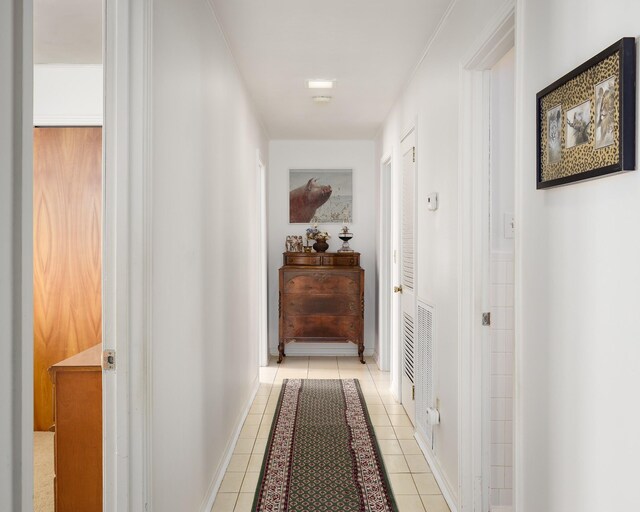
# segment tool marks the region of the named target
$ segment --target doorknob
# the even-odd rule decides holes
[[[402,293],[403,291],[402,285],[398,285],[400,286],[394,286],[393,291],[394,289],[394,293]]]

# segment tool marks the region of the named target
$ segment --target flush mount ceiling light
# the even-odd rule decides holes
[[[325,79],[308,79],[307,82],[307,87],[310,89],[333,89],[335,82],[335,80]]]
[[[317,103],[324,104],[329,103],[332,99],[332,97],[330,96],[314,96],[313,99],[313,101]]]

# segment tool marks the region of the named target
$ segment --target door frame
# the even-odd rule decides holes
[[[104,442],[104,512],[116,512],[122,510],[151,510],[152,447],[152,414],[153,410],[152,379],[152,273],[153,269],[152,246],[152,111],[152,0],[105,0],[104,32],[104,166],[103,347],[117,349],[117,370],[103,375]]]
[[[400,247],[401,215],[401,154],[402,142],[413,132],[415,137],[416,155],[415,180],[417,199],[418,169],[419,158],[418,143],[418,119],[414,118],[402,132],[399,138],[388,152],[385,152],[380,164],[391,161],[392,179],[387,183],[380,178],[381,194],[389,194],[392,215],[390,225],[390,244],[396,249],[396,261],[401,257]],[[392,293],[388,309],[380,309],[381,317],[388,315],[387,323],[390,334],[389,353],[390,390],[396,401],[401,402],[402,392],[402,352],[400,310],[401,304],[397,294]],[[400,262],[396,268],[392,260],[387,268],[381,265],[380,276],[380,283],[388,282],[390,290],[394,284],[394,279],[398,279],[397,285],[401,284],[401,274],[394,275],[396,269],[400,269]],[[418,227],[416,214],[414,220],[414,233],[416,250],[415,261],[417,262]],[[382,190],[384,186],[390,187],[387,193]],[[417,264],[414,269],[417,283]],[[417,201],[414,208],[417,212]]]
[[[487,512],[489,503],[490,463],[490,441],[489,352],[489,330],[482,327],[481,316],[488,304],[489,250],[489,197],[490,83],[487,72],[515,45],[515,1],[507,0],[460,64],[461,93],[459,123],[458,215],[459,229],[458,258],[459,264],[458,373],[460,426],[458,436],[460,511]],[[514,458],[516,453],[514,442]]]
[[[103,463],[104,471],[103,494],[105,512],[124,510],[148,510],[151,469],[150,453],[151,383],[150,363],[151,233],[150,119],[151,109],[151,0],[106,0],[104,21],[104,79],[103,180],[103,311],[103,347],[117,349],[117,371],[103,375]],[[14,89],[7,94],[15,103],[12,158],[15,166],[13,197],[19,232],[13,239],[19,242],[12,252],[19,262],[12,263],[20,278],[12,287],[11,304],[21,321],[11,323],[10,332],[17,335],[19,346],[13,346],[12,357],[3,358],[1,367],[14,382],[7,410],[13,411],[12,431],[2,437],[1,449],[12,454],[7,476],[11,485],[0,501],[7,509],[29,511],[33,509],[33,207],[32,197],[33,177],[33,0],[16,0],[5,6],[13,23],[12,41],[14,45],[5,57],[10,58],[14,77]]]
[[[34,354],[33,345],[33,7],[32,0],[14,0],[0,3],[0,29],[5,44],[0,45],[0,68],[2,72],[2,85],[0,89],[0,108],[2,112],[0,147],[0,194],[2,213],[0,217],[0,282],[0,337],[0,374],[2,381],[0,388],[0,408],[3,412],[0,424],[0,510],[33,511],[33,358]]]
[[[393,263],[392,259],[393,245],[393,215],[385,215],[385,211],[393,213],[392,207],[393,203],[393,186],[394,174],[393,149],[380,159],[380,180],[379,239],[378,251],[380,264],[378,292],[378,307],[380,313],[378,319],[378,342],[379,346],[378,365],[381,371],[389,371],[391,364],[391,352],[397,340],[394,340],[393,333],[394,320],[393,315]]]
[[[398,261],[400,249],[400,190],[401,165],[400,148],[393,146],[388,153],[390,160],[392,172],[388,183],[380,182],[388,186],[388,196],[390,200],[390,209],[389,242],[391,255],[388,267],[382,267],[383,272],[387,271],[389,275],[381,277],[382,282],[389,282],[388,292],[390,296],[388,309],[382,311],[382,316],[388,315],[389,353],[390,390],[396,401],[400,402],[402,394],[402,361],[401,342],[400,301],[398,295],[393,292],[393,287],[400,284],[400,267]],[[398,147],[401,141],[397,141]]]
[[[259,234],[258,241],[259,245],[258,272],[258,318],[259,366],[268,366],[269,362],[268,327],[268,286],[267,282],[268,276],[268,240],[267,207],[266,168],[259,149],[256,149],[256,164],[258,176],[257,185],[258,209],[257,207]]]

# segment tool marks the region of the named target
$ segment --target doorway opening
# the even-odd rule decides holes
[[[458,199],[460,223],[459,244],[460,277],[459,286],[459,407],[460,429],[459,436],[461,509],[487,512],[511,512],[515,478],[513,440],[514,370],[513,366],[514,326],[514,287],[515,235],[513,214],[515,210],[514,165],[515,144],[514,83],[515,6],[508,2],[496,16],[485,39],[473,48],[462,68],[461,81],[459,195]]]
[[[101,0],[70,5],[74,15],[50,2],[34,1],[33,190],[33,342],[34,512],[81,510],[101,511],[103,506],[103,377],[102,373],[103,299],[103,213],[104,209],[103,134],[103,6]]]
[[[392,154],[387,154],[380,160],[380,208],[379,221],[380,231],[378,252],[380,260],[378,307],[379,312],[378,321],[378,341],[379,345],[376,349],[378,367],[383,371],[390,371],[392,349],[395,345],[393,323],[394,322],[392,285],[393,281],[393,259],[394,249],[392,228],[393,224],[392,214],[393,180]]]
[[[489,477],[489,510],[493,512],[513,510],[513,438],[514,358],[515,329],[514,324],[515,246],[514,242],[515,232],[514,206],[515,186],[514,181],[515,143],[513,135],[515,131],[513,110],[514,100],[515,61],[513,47],[491,69],[490,110],[489,208],[485,213],[489,220],[488,275],[485,273],[484,294],[488,299],[488,310],[491,314],[489,341],[485,346],[484,360],[490,362],[484,378],[489,396],[485,396],[485,440],[488,456],[485,462]]]

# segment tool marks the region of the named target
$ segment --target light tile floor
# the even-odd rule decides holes
[[[430,469],[413,435],[413,428],[401,405],[397,403],[389,391],[390,379],[389,373],[380,371],[373,359],[367,358],[367,364],[363,365],[354,357],[298,357],[289,356],[278,366],[274,358],[268,367],[260,369],[261,385],[245,422],[213,507],[211,512],[250,512],[261,466],[283,379],[296,378],[330,379],[343,378],[355,378],[359,380],[378,439],[385,464],[400,512],[450,512]]]

